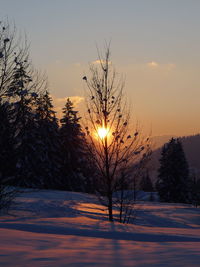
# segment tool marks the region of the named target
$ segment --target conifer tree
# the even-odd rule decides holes
[[[162,152],[160,160],[160,167],[158,171],[158,178],[156,186],[161,200],[162,201],[180,203],[184,203],[188,202],[189,194],[188,196],[189,186],[189,168],[181,142],[177,139],[172,138],[168,143],[163,146]]]
[[[16,62],[15,70],[11,84],[7,93],[11,100],[11,106],[9,114],[10,125],[12,129],[12,135],[14,146],[15,172],[14,184],[20,186],[33,186],[35,178],[34,175],[34,149],[35,151],[34,143],[36,138],[36,134],[35,119],[33,109],[33,103],[35,96],[29,89],[29,86],[32,81],[31,77],[26,73],[26,67],[24,66],[24,62],[18,62],[16,58],[15,64]]]
[[[145,192],[151,192],[153,191],[153,187],[151,179],[147,170],[146,172],[142,177],[140,184],[140,189],[144,191]]]
[[[2,182],[6,182],[8,178],[9,177],[13,175],[14,170],[13,151],[13,141],[11,137],[11,132],[8,114],[9,114],[10,105],[8,102],[4,102],[0,101],[0,178]]]
[[[8,117],[9,112],[10,104],[7,102],[0,101],[0,155],[0,210],[4,209],[8,209],[11,204],[17,193],[17,191],[14,187],[10,187],[9,184],[11,181],[14,174],[15,169],[14,166],[14,160],[13,141],[11,137],[11,132],[10,125]]]
[[[78,115],[78,111],[75,111],[73,104],[69,98],[68,98],[64,108],[63,109],[63,116],[61,120],[60,119],[61,124],[60,133],[61,145],[61,149],[63,165],[63,176],[64,180],[63,185],[65,185],[68,190],[81,191],[88,191],[89,181],[85,177],[84,173],[86,172],[82,169],[87,169],[87,154],[85,150],[86,146],[85,145],[85,139],[79,122],[81,118]]]
[[[42,187],[49,188],[56,188],[59,183],[60,177],[61,162],[60,155],[59,150],[60,152],[60,143],[58,131],[58,120],[56,117],[56,113],[53,108],[52,99],[47,90],[45,93],[40,95],[36,101],[37,108],[36,106],[36,115],[38,127],[38,138],[40,142],[40,147],[38,148],[39,160],[38,164],[39,168],[38,167],[42,181]]]
[[[0,209],[9,205],[17,193],[15,189],[8,185],[30,186],[40,186],[40,178],[37,173],[38,153],[37,153],[40,141],[38,133],[38,127],[35,112],[35,105],[38,92],[41,92],[46,86],[46,79],[33,69],[29,59],[29,46],[27,45],[26,38],[19,38],[16,27],[7,21],[0,22],[0,122],[0,182]]]
[[[191,203],[196,207],[200,206],[200,178],[199,180],[194,172],[191,176],[190,183],[190,195]]]

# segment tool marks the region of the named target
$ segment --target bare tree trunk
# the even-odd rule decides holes
[[[119,220],[121,224],[122,222],[123,208],[123,202],[124,198],[123,195],[124,191],[122,190],[121,189],[120,203],[120,216]]]
[[[85,75],[83,79],[86,83],[88,88],[87,99],[87,113],[85,127],[89,150],[96,163],[97,175],[96,191],[106,200],[105,204],[107,208],[109,221],[113,221],[113,207],[119,206],[120,210],[120,221],[123,222],[124,212],[126,213],[131,202],[126,203],[124,200],[125,195],[122,194],[120,202],[116,202],[116,196],[113,201],[113,195],[115,196],[120,191],[130,189],[132,190],[132,183],[133,183],[129,177],[134,165],[141,159],[144,158],[148,151],[148,142],[143,139],[136,126],[135,133],[130,125],[130,116],[129,109],[126,102],[123,97],[124,79],[119,77],[118,78],[110,60],[110,52],[109,45],[106,45],[105,56],[98,53],[99,58],[98,65],[94,64],[90,66],[91,76],[89,79]],[[106,133],[103,135],[99,134],[102,130]],[[120,188],[120,179],[123,184]],[[120,175],[124,173],[123,179]]]
[[[109,217],[109,221],[113,221],[113,209],[112,192],[112,183],[110,177],[109,162],[108,155],[108,151],[107,136],[105,139],[105,150],[104,148],[105,156],[106,173],[108,184],[108,207]],[[106,119],[105,120],[106,122]]]
[[[112,223],[113,219],[113,208],[112,197],[112,193],[110,192],[108,196],[108,203],[109,201],[108,206],[109,218],[109,222],[110,220]]]

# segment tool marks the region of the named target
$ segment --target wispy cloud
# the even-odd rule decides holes
[[[159,66],[159,64],[157,62],[153,61],[149,62],[146,64],[150,67],[155,68]]]
[[[54,97],[56,96],[52,96],[55,104],[65,104],[68,98],[73,102],[74,106],[76,106],[81,102],[85,99],[84,98],[80,96],[74,96],[59,98]]]
[[[107,62],[105,60],[100,59],[90,62],[93,64],[98,64],[96,65],[103,63],[101,64],[105,64]],[[109,61],[108,64],[111,64],[111,61]]]
[[[170,70],[176,67],[177,66],[173,63],[159,63],[155,61],[150,61],[152,62],[148,62],[146,65],[151,68],[160,68]]]
[[[84,101],[84,97],[78,96],[72,96],[68,97],[58,98],[56,96],[52,95],[50,96],[52,97],[54,106],[57,113],[57,116],[60,118],[62,115],[62,110],[66,103],[68,98],[73,102],[75,108],[77,108],[80,103]]]

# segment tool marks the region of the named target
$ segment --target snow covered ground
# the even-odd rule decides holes
[[[108,222],[105,208],[99,204],[97,200],[94,196],[86,194],[68,192],[50,191],[43,190],[34,192],[28,191],[17,198],[16,202],[8,214],[0,216],[0,266],[87,266],[127,266],[134,267],[153,266],[151,267],[162,266],[184,266],[188,267],[193,266],[200,266],[200,209],[196,209],[187,205],[163,204],[152,202],[139,202],[136,206],[136,217],[133,224],[125,225],[116,222],[112,224]]]

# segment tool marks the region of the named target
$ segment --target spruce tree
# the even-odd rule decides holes
[[[8,21],[0,22],[0,118],[1,122],[0,127],[0,148],[1,152],[0,157],[0,177],[6,178],[6,180],[10,185],[29,186],[41,186],[41,178],[39,175],[38,163],[42,160],[38,151],[41,146],[41,140],[39,132],[38,122],[35,110],[36,99],[38,98],[38,94],[46,88],[46,78],[33,69],[29,59],[29,47],[23,39],[25,39],[18,36],[15,26],[9,25]]]
[[[160,167],[158,171],[158,178],[157,182],[156,187],[158,191],[161,201],[180,203],[185,203],[189,201],[189,197],[188,193],[189,189],[189,169],[188,165],[182,146],[181,142],[177,139],[172,138],[168,143],[164,145],[162,151],[160,161]]]
[[[6,183],[8,179],[8,178],[12,176],[14,172],[13,147],[13,141],[11,137],[11,130],[9,120],[9,114],[10,104],[6,101],[7,102],[3,102],[1,99],[0,104],[0,177],[1,183]]]
[[[30,84],[32,81],[31,77],[27,75],[26,64],[23,62],[18,62],[16,58],[16,65],[15,70],[11,84],[8,91],[8,95],[10,98],[11,106],[9,114],[10,127],[12,128],[12,135],[14,146],[15,172],[15,177],[13,183],[18,186],[29,187],[34,185],[36,176],[34,174],[35,167],[34,164],[34,153],[35,149],[34,145],[36,137],[35,116],[33,109],[33,104],[35,96],[30,90]]]
[[[145,192],[152,192],[154,190],[153,187],[151,179],[147,170],[146,172],[142,177],[140,184],[140,189],[144,191]]]
[[[62,186],[69,190],[80,191],[88,190],[88,180],[85,178],[83,169],[87,170],[87,166],[86,159],[87,157],[85,149],[86,148],[85,143],[85,139],[81,129],[81,126],[79,122],[81,118],[78,115],[78,111],[75,111],[73,104],[68,97],[68,99],[63,110],[63,116],[60,121],[61,125],[60,130],[61,148],[63,167],[63,181]]]
[[[37,99],[37,104],[36,113],[38,128],[38,139],[40,143],[40,146],[37,151],[38,155],[38,171],[42,181],[41,182],[43,188],[57,188],[60,181],[60,173],[61,165],[60,152],[59,154],[60,148],[60,143],[58,129],[58,120],[56,117],[56,113],[53,108],[52,99],[47,90],[45,93],[40,95]]]
[[[200,179],[197,179],[196,175],[194,174],[196,173],[193,173],[191,178],[190,181],[190,190],[191,196],[190,194],[191,203],[196,207],[200,206]]]
[[[17,191],[14,187],[10,187],[9,184],[10,184],[15,171],[14,164],[14,160],[13,141],[11,137],[11,131],[8,114],[9,114],[10,105],[7,101],[3,102],[1,98],[0,105],[0,158],[0,210],[4,209],[8,209],[11,204],[17,193]]]

